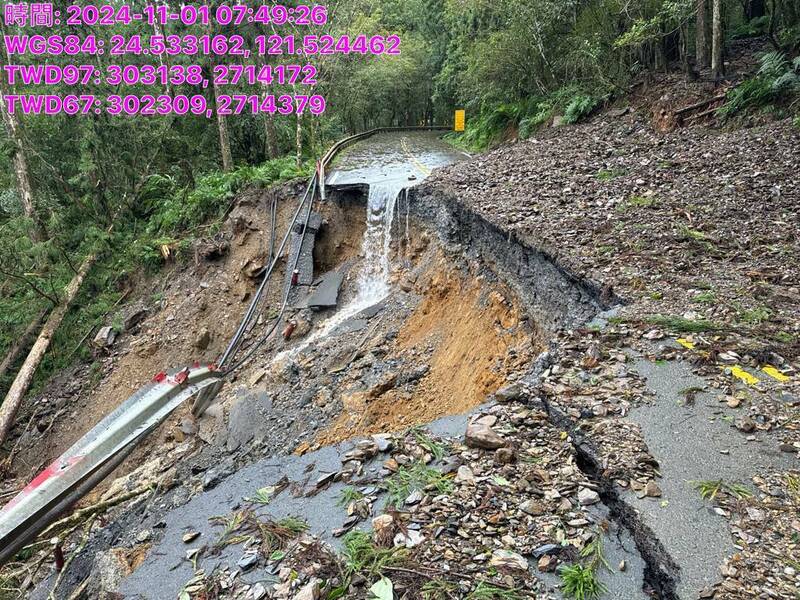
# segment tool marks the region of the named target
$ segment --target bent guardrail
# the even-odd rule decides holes
[[[134,447],[184,401],[205,387],[217,382],[223,375],[212,366],[196,366],[170,374],[160,373],[147,385],[137,392],[101,421],[87,434],[35,478],[0,511],[0,564],[10,558],[121,463]]]
[[[259,303],[292,230],[300,218],[305,218],[307,224],[317,189],[324,200],[325,194],[325,170],[343,149],[374,134],[389,132],[447,130],[445,127],[387,127],[377,128],[342,139],[332,146],[320,160],[283,239],[249,307],[217,366],[202,366],[198,364],[169,374],[163,372],[126,400],[34,479],[0,511],[0,565],[12,557],[118,467],[136,446],[182,403],[197,394],[192,410],[198,417],[211,405],[222,386],[224,378],[237,370],[251,358],[256,350],[274,331],[286,308],[288,295],[286,291],[280,313],[268,328],[267,333],[247,349],[245,356],[226,369],[227,363],[236,358],[244,335],[256,314]],[[311,198],[307,211],[303,215],[303,208]]]

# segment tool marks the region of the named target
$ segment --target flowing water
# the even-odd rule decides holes
[[[363,265],[358,277],[358,291],[354,303],[359,304],[373,305],[387,296],[389,292],[390,260],[390,246],[392,239],[392,228],[398,196],[403,187],[403,182],[389,181],[370,185],[367,206],[367,215],[366,229],[362,244]]]
[[[392,238],[392,230],[398,197],[406,182],[402,180],[388,180],[383,182],[370,184],[366,213],[366,228],[361,248],[362,264],[356,280],[357,284],[356,296],[326,321],[316,331],[297,346],[276,355],[273,361],[277,361],[286,356],[293,356],[305,348],[311,343],[330,334],[339,325],[360,312],[378,303],[389,295],[390,289],[389,281],[391,272],[390,249]]]

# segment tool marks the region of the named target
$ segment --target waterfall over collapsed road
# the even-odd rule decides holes
[[[389,292],[390,260],[390,246],[392,239],[392,229],[397,199],[404,186],[402,181],[388,181],[370,185],[366,212],[366,229],[362,245],[363,262],[358,278],[358,293],[352,304],[369,306],[378,302],[387,296]]]
[[[277,354],[271,362],[276,363],[288,356],[294,356],[314,342],[326,337],[340,325],[364,310],[379,303],[389,295],[390,289],[391,260],[390,255],[394,217],[398,198],[405,185],[404,180],[389,180],[370,184],[366,209],[366,227],[360,252],[362,260],[356,279],[357,289],[355,297],[323,323],[321,327],[295,347]]]

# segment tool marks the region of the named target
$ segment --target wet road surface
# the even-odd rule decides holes
[[[326,179],[326,185],[332,186],[367,185],[373,183],[402,180],[409,181],[409,185],[422,181],[436,168],[469,158],[467,154],[456,149],[443,140],[441,132],[379,133],[342,151],[334,162]]]

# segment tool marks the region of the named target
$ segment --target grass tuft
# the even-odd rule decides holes
[[[432,579],[423,584],[420,591],[422,595],[423,600],[449,600],[455,596],[459,589],[457,584],[443,579]]]
[[[466,600],[522,600],[522,596],[517,590],[508,588],[503,588],[481,581],[476,587],[466,598]]]
[[[345,487],[341,492],[337,504],[344,507],[348,506],[351,502],[356,502],[364,498],[363,494],[354,488],[350,487]]]
[[[416,443],[430,454],[437,460],[441,460],[445,455],[447,450],[446,446],[436,441],[421,427],[414,427],[409,430],[409,432],[415,439]]]
[[[561,590],[566,597],[576,600],[591,600],[596,599],[606,592],[606,588],[597,578],[596,570],[590,567],[579,564],[575,564],[567,566],[563,566],[559,569],[559,573],[562,583]]]
[[[742,499],[752,497],[752,492],[746,486],[736,483],[728,483],[721,480],[707,480],[690,482],[693,486],[700,494],[701,498],[705,500],[713,500],[721,493],[727,493],[738,499]]]
[[[389,504],[396,506],[401,506],[409,495],[414,491],[430,489],[434,490],[439,494],[448,494],[452,492],[453,486],[452,481],[436,469],[428,467],[423,462],[417,462],[409,467],[404,466],[399,468],[397,472],[387,479],[385,483],[389,497]]]
[[[655,315],[651,315],[644,320],[649,324],[656,325],[674,331],[682,333],[699,333],[709,331],[715,331],[720,329],[720,325],[707,320],[690,320],[675,316]]]
[[[367,532],[354,530],[345,535],[343,539],[344,548],[343,553],[346,571],[350,577],[355,574],[359,574],[369,579],[373,579],[383,575],[383,571],[386,567],[398,565],[407,558],[407,551],[404,547],[390,548],[379,548],[373,542],[371,534]]]

